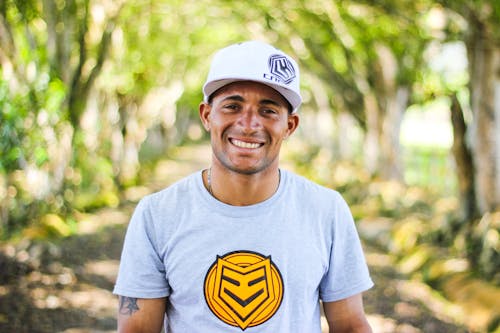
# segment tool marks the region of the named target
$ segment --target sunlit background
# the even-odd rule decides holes
[[[269,42],[293,56],[300,65],[304,103],[300,110],[301,126],[282,148],[282,166],[341,192],[348,201],[358,226],[376,287],[365,294],[365,308],[375,332],[500,332],[500,2],[493,0],[417,0],[343,1],[311,0],[202,1],[146,0],[135,1],[91,0],[0,0],[0,332],[114,332],[116,300],[111,291],[117,270],[122,241],[129,215],[140,198],[210,164],[208,138],[198,119],[198,105],[202,98],[201,89],[213,52],[231,43],[252,39]]]

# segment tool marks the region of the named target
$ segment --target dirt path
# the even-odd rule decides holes
[[[369,316],[369,320],[375,332],[386,333],[414,333],[418,332],[433,333],[464,333],[468,331],[465,327],[461,327],[450,313],[453,305],[440,297],[429,287],[423,283],[408,279],[396,270],[391,258],[373,247],[365,245],[365,251],[375,287],[364,295],[365,310]]]
[[[15,245],[1,245],[0,252],[0,333],[45,333],[62,332],[67,333],[114,332],[116,328],[115,315],[117,300],[111,293],[117,271],[124,232],[136,199],[147,192],[158,189],[190,172],[204,167],[208,158],[206,148],[194,148],[190,151],[180,151],[175,162],[167,161],[160,163],[150,183],[145,187],[137,188],[127,194],[133,200],[117,209],[103,209],[91,215],[81,215],[79,225],[81,234],[54,242],[22,242]],[[366,254],[376,286],[365,295],[365,306],[375,333],[451,332],[455,333],[468,332],[464,328],[457,326],[441,309],[445,304],[426,286],[407,279],[396,271],[390,258],[373,247],[366,245]]]

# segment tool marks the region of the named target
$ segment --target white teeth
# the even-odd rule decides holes
[[[253,149],[261,147],[259,143],[251,143],[240,141],[241,140],[232,139],[232,143],[237,146],[242,148],[246,148]]]

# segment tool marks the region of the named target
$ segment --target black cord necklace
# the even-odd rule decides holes
[[[207,186],[209,193],[213,196],[211,181],[211,166],[207,171]]]

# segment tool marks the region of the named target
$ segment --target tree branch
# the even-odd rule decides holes
[[[43,15],[47,28],[47,41],[46,45],[49,62],[50,64],[51,72],[59,74],[60,72],[60,67],[58,47],[59,39],[58,35],[56,31],[57,21],[57,9],[54,0],[43,0]]]
[[[88,22],[89,2],[86,0],[84,10],[84,16],[79,25],[78,34],[79,55],[78,59],[78,63],[72,75],[69,93],[68,106],[69,117],[72,124],[75,129],[79,127],[79,122],[81,114],[83,111],[83,106],[79,106],[85,102],[81,99],[82,91],[82,85],[81,80],[84,63],[87,61],[87,47],[85,43],[85,36],[88,30]]]
[[[16,49],[14,40],[12,35],[12,31],[6,15],[6,10],[3,6],[3,2],[0,8],[0,56],[2,53],[6,57],[10,59],[14,59],[15,49]]]
[[[80,53],[79,62],[74,74],[72,81],[69,102],[70,119],[73,125],[77,128],[81,116],[85,108],[87,97],[96,79],[100,73],[108,55],[111,44],[111,37],[116,25],[118,18],[123,7],[123,2],[119,7],[111,18],[107,22],[102,34],[96,58],[96,62],[86,79],[83,79],[83,67],[87,59],[87,50],[85,42],[85,35],[88,29],[88,0],[86,3],[85,18],[82,22],[79,34],[79,39]]]

